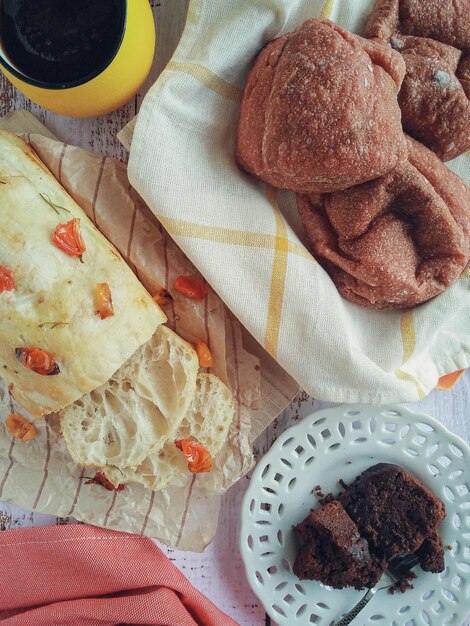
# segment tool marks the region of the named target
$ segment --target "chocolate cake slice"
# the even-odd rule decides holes
[[[321,508],[311,512],[304,521],[296,526],[295,530],[303,544],[294,563],[293,571],[301,579],[311,579],[318,580],[337,589],[350,586],[360,589],[373,586],[382,575],[385,565],[370,554],[366,540],[360,537],[357,526],[347,514],[340,502],[332,501]]]
[[[356,525],[361,536],[367,539],[371,553],[380,558],[387,560],[395,556],[418,551],[422,568],[429,571],[438,572],[444,570],[444,550],[436,530],[445,516],[445,505],[430,490],[413,476],[397,465],[381,463],[369,468],[354,480],[339,498],[343,506]]]
[[[445,569],[443,542],[437,530],[446,513],[444,503],[423,484],[399,466],[385,463],[381,463],[371,467],[358,476],[349,486],[344,485],[344,491],[338,498],[313,511],[299,524],[293,528],[303,543],[294,562],[293,572],[301,579],[314,579],[338,589],[349,586],[359,589],[374,586],[387,567],[388,561],[395,556],[415,553],[419,556],[421,568],[426,571],[437,573]],[[415,577],[414,572],[404,576],[390,591],[405,591],[410,585],[410,579]]]

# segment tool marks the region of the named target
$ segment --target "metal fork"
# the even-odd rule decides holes
[[[387,572],[395,583],[404,575],[410,572],[419,562],[419,557],[415,554],[406,554],[391,558],[389,562]],[[391,584],[384,585],[381,578],[374,587],[369,589],[363,597],[348,613],[344,615],[340,621],[336,622],[333,626],[348,626],[358,615],[374,596],[377,592],[391,587]]]

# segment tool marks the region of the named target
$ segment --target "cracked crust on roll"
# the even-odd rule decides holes
[[[355,36],[327,20],[310,19],[295,30],[269,43],[258,57],[248,79],[241,106],[237,143],[237,161],[242,168],[276,187],[306,192],[344,189],[385,174],[407,157],[406,141],[402,132],[397,96],[405,71],[404,63],[400,55],[387,46]]]
[[[297,195],[297,203],[300,216],[314,255],[328,273],[343,297],[357,304],[377,309],[397,309],[411,307],[427,301],[441,293],[455,281],[466,267],[470,256],[470,188],[455,174],[446,168],[432,152],[414,140],[409,139],[409,160],[381,178],[344,191],[330,194]]]

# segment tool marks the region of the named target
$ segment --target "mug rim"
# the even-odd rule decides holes
[[[65,90],[85,84],[89,82],[98,76],[108,67],[109,67],[117,55],[122,45],[126,29],[128,13],[128,0],[120,0],[123,11],[123,17],[120,35],[115,46],[107,59],[94,70],[83,77],[72,81],[54,82],[38,80],[30,77],[22,73],[13,66],[4,58],[3,51],[0,51],[0,65],[19,80],[30,85],[44,89],[53,90]],[[0,31],[1,29],[1,21],[0,23]]]

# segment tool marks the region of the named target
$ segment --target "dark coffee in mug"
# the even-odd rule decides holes
[[[48,83],[69,83],[81,80],[98,72],[110,62],[120,45],[125,17],[122,0],[1,0],[0,17],[0,27],[1,43],[5,57],[19,72],[36,81]]]

